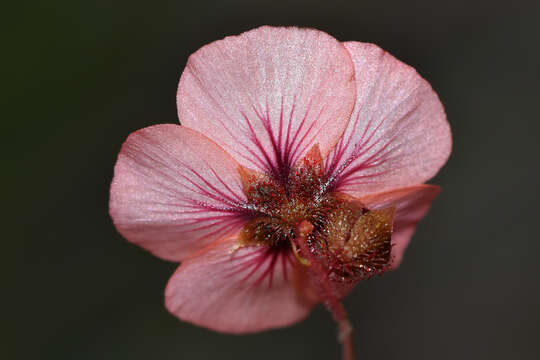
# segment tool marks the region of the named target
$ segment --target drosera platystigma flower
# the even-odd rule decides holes
[[[117,229],[125,238],[164,259],[182,262],[166,286],[165,307],[180,319],[222,332],[245,333],[286,326],[305,318],[316,303],[324,303],[339,323],[345,358],[352,357],[350,327],[340,301],[357,282],[398,266],[418,221],[425,215],[440,189],[423,183],[435,175],[451,153],[451,134],[442,105],[429,84],[411,68],[373,44],[354,42],[341,43],[326,33],[312,29],[262,27],[206,45],[191,56],[180,80],[177,97],[180,125],[154,125],[131,134],[120,151],[111,188],[110,213]]]

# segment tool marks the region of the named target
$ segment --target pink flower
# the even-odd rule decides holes
[[[440,188],[423,183],[435,175],[451,152],[451,135],[442,105],[430,85],[411,68],[373,44],[354,42],[341,43],[325,33],[311,29],[263,27],[206,45],[191,56],[180,80],[177,97],[180,125],[157,125],[142,129],[130,135],[120,151],[110,192],[110,213],[117,229],[125,238],[164,259],[182,262],[165,289],[165,303],[168,310],[182,320],[223,332],[244,333],[285,326],[303,319],[317,302],[324,298],[317,283],[317,267],[327,275],[341,298],[360,279],[398,265],[417,223],[427,212]]]

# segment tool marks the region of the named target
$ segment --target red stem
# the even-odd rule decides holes
[[[295,232],[298,245],[304,258],[310,262],[309,267],[319,287],[319,292],[327,308],[331,313],[334,319],[338,324],[338,340],[342,346],[342,360],[354,360],[354,350],[352,336],[352,327],[348,319],[346,311],[336,295],[330,279],[328,273],[315,254],[311,250],[309,246],[307,237],[313,230],[313,225],[304,219],[297,227]]]

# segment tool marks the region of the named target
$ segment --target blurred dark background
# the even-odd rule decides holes
[[[454,138],[454,151],[448,163],[432,182],[443,186],[443,191],[414,237],[399,270],[359,285],[346,302],[354,326],[358,359],[539,359],[540,324],[539,200],[540,6],[538,1],[311,1],[307,2],[251,1],[193,1],[149,2],[101,1],[21,2],[3,13],[2,70],[3,85],[2,147],[4,215],[2,277],[4,359],[338,359],[340,350],[330,316],[319,306],[307,320],[290,328],[246,336],[223,335],[180,322],[167,313],[163,305],[163,288],[176,267],[126,242],[116,233],[108,214],[108,191],[118,150],[129,133],[149,125],[177,121],[175,99],[177,83],[188,56],[206,43],[265,24],[309,26],[323,30],[342,41],[355,40],[376,43],[416,69],[432,84],[446,107]]]

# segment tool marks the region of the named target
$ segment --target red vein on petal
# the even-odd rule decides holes
[[[214,176],[237,201],[241,201],[245,200],[241,198],[237,193],[233,191],[229,185],[219,176],[211,165],[205,160],[203,160],[208,167],[210,169]]]
[[[283,269],[284,279],[287,280],[287,260],[290,256],[287,256],[287,250],[281,249],[277,249],[270,247],[261,247],[261,248],[240,256],[233,256],[232,258],[224,260],[223,262],[230,261],[240,261],[230,268],[229,272],[224,276],[228,278],[241,273],[247,272],[239,281],[240,283],[244,283],[250,279],[259,271],[260,272],[250,285],[250,287],[256,287],[261,285],[267,277],[269,280],[268,288],[272,287],[275,272],[275,268],[279,262]],[[279,260],[281,256],[281,263]]]
[[[268,103],[266,101],[266,115],[264,116],[260,114],[256,111],[256,114],[263,126],[267,133],[268,138],[271,146],[274,153],[275,160],[275,164],[270,163],[270,167],[268,170],[276,175],[283,177],[285,169],[282,162],[282,157],[276,141],[275,135],[272,129],[270,120],[269,115]]]
[[[279,257],[279,253],[280,252],[276,251],[267,250],[267,258],[264,262],[267,263],[267,259],[270,258],[270,261],[266,268],[259,276],[252,285],[253,287],[258,286],[262,283],[267,276],[268,276],[269,280],[269,284],[268,288],[271,288],[274,270],[274,269],[278,255]]]
[[[240,280],[241,282],[245,282],[265,263],[267,259],[267,255],[266,250],[265,252],[255,259],[254,258],[255,262],[255,265],[249,273]],[[255,261],[257,260],[259,260],[259,261]]]
[[[321,115],[324,111],[326,107],[326,103],[321,109],[317,118],[315,121],[313,121],[312,125],[301,140],[300,144],[303,144],[303,146],[298,153],[301,154],[305,153],[308,149],[310,147],[314,144],[316,138],[319,136],[320,132],[326,129],[326,125],[331,121],[331,118],[328,118],[319,128],[315,134],[313,134],[313,135],[309,141],[304,141],[307,136],[311,131],[313,127],[318,121]],[[296,154],[296,149],[295,151],[295,156]]]
[[[295,140],[296,144],[292,150],[291,153],[291,160],[296,160],[298,156],[297,157],[298,151],[297,153],[298,148],[302,145],[306,137],[311,131],[316,124],[318,122],[314,121],[313,120],[311,124],[302,136],[300,140],[301,141],[296,142],[297,135],[298,135],[305,122],[305,118],[304,118],[301,123],[299,127],[297,133],[296,131],[294,142]],[[319,117],[322,112],[324,108],[324,106],[318,116]],[[309,111],[309,107],[308,110],[306,114],[306,118]],[[309,143],[305,145],[307,146],[311,145]]]
[[[225,202],[231,205],[235,204],[235,200],[218,189],[190,166],[183,164],[184,167],[189,170],[209,188],[214,191],[214,194],[211,193],[197,184],[197,183],[193,182],[193,186],[194,185],[201,190],[201,194],[205,195],[215,200]],[[185,179],[191,182],[186,176]],[[179,174],[183,177],[185,175]]]
[[[297,143],[296,141],[302,129],[306,122],[308,116],[311,110],[311,108],[313,99],[312,97],[309,101],[306,111],[305,115],[304,116],[300,122],[298,127],[295,131],[290,145],[290,149],[289,151],[291,154],[290,158],[292,162],[295,158],[293,153],[292,155],[292,147]]]
[[[279,117],[279,121],[278,132],[279,130],[278,139],[278,148],[281,149],[282,149],[283,133],[283,115],[284,117],[283,109],[283,105],[284,99],[282,95],[281,100],[281,108]]]
[[[284,152],[288,154],[288,158],[290,158],[289,154],[290,152],[291,147],[290,138],[290,132],[293,121],[293,115],[296,108],[296,95],[294,95],[293,98],[293,102],[290,114],[289,113],[289,118],[287,128],[287,132],[284,150]]]
[[[272,168],[272,162],[268,154],[265,150],[263,145],[261,143],[254,130],[252,125],[247,116],[244,112],[241,112],[241,114],[249,128],[250,132],[251,139],[254,144],[259,150],[263,156],[266,162],[266,164],[263,163],[265,169],[270,169]]]

